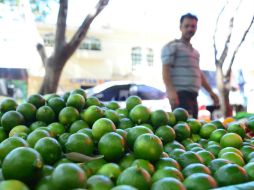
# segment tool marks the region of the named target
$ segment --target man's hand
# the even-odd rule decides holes
[[[167,92],[167,94],[171,107],[174,108],[178,106],[179,104],[179,99],[177,94],[176,91],[171,90],[170,92]]]
[[[215,94],[212,90],[210,93],[210,96],[213,100],[215,106],[218,106],[219,104],[219,96],[218,98],[217,94]]]

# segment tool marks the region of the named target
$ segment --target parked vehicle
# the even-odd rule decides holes
[[[127,98],[132,95],[136,95],[140,97],[141,98],[144,105],[145,105],[152,110],[159,109],[163,109],[167,111],[171,111],[171,108],[167,99],[166,94],[163,90],[148,84],[138,83],[127,81],[110,81],[112,82],[107,82],[88,89],[86,89],[87,96],[94,96],[96,97],[103,102],[113,101],[118,101],[121,106],[125,106],[124,103]]]

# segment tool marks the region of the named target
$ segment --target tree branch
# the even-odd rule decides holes
[[[229,33],[227,38],[225,44],[223,51],[220,57],[219,62],[218,64],[222,67],[225,60],[227,56],[228,51],[231,38],[232,32],[234,25],[234,23],[235,15],[239,8],[241,4],[242,0],[240,0],[238,5],[235,10],[235,12],[231,18],[229,24]]]
[[[63,49],[66,42],[65,39],[66,21],[67,20],[68,4],[68,0],[60,0],[59,4],[59,10],[57,20],[56,30],[55,39],[55,53],[59,52],[62,48]]]
[[[39,54],[41,58],[42,62],[45,68],[47,56],[46,53],[44,46],[42,44],[38,43],[36,47]]]
[[[213,44],[214,50],[215,62],[216,66],[218,64],[217,55],[218,52],[216,44],[216,39],[215,39],[218,28],[218,24],[221,16],[225,9],[228,3],[228,0],[221,10],[216,20],[215,28],[213,36]]]
[[[238,51],[242,44],[245,40],[246,37],[249,32],[249,31],[251,28],[254,22],[254,16],[253,16],[251,21],[248,27],[245,31],[240,42],[234,51],[229,65],[226,75],[226,78],[229,78],[231,74],[231,69],[234,62],[235,57],[238,52]]]
[[[223,51],[219,59],[219,60],[218,64],[222,67],[225,60],[227,56],[228,51],[231,38],[233,26],[234,21],[234,17],[233,16],[230,20],[229,29],[229,33],[227,39],[226,39]]]
[[[82,41],[85,37],[90,26],[90,25],[95,18],[107,5],[109,1],[110,0],[100,0],[96,6],[95,9],[95,11],[87,15],[87,16],[79,28],[70,41],[66,46],[65,53],[67,57],[70,57],[78,47]]]

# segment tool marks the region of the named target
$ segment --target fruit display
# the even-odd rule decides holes
[[[19,104],[13,99],[9,98],[3,99],[0,103],[0,116],[1,120],[0,133],[0,190],[72,190],[76,189],[103,190],[182,190],[231,189],[254,189],[254,139],[252,135],[254,130],[254,117],[250,115],[239,120],[233,117],[222,120],[202,121],[190,117],[187,111],[181,107],[168,112],[161,109],[152,111],[142,104],[142,100],[137,96],[130,96],[122,108],[116,101],[102,102],[95,97],[87,97],[85,91],[81,89],[76,89],[63,95],[51,94],[46,95],[34,94],[28,97],[27,101]]]

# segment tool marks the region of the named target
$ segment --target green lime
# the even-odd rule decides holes
[[[20,125],[24,124],[24,118],[22,114],[16,111],[9,111],[5,113],[4,113],[1,118],[1,124],[5,131],[9,132],[12,128],[18,125]]]
[[[153,162],[159,160],[160,157],[163,151],[163,145],[161,140],[156,135],[150,134],[142,134],[136,139],[134,145],[134,149],[133,147],[135,157],[138,158],[148,160]]]
[[[10,179],[12,180],[7,180],[0,182],[0,190],[29,190],[29,189],[26,184],[25,184],[22,182],[18,180]]]
[[[72,90],[74,91],[70,91],[72,92],[68,94],[79,94],[83,96],[85,99],[87,97],[86,92],[84,89],[80,88],[76,89]]]
[[[83,170],[76,164],[72,163],[65,163],[58,165],[53,172],[51,177],[51,181],[54,188],[54,189],[58,190],[67,189],[84,188],[86,184],[87,179],[85,174]]]
[[[97,97],[91,96],[89,97],[87,97],[85,107],[96,106],[100,106],[100,102],[101,103],[99,99]]]
[[[117,185],[129,185],[134,187],[140,190],[149,190],[151,186],[152,182],[150,174],[144,169],[140,167],[134,166],[133,166],[124,170],[120,175],[117,180]]]
[[[58,116],[59,122],[64,125],[69,126],[74,122],[79,119],[79,114],[78,110],[73,107],[67,107],[63,108],[60,112]]]
[[[217,129],[216,125],[215,125],[211,123],[206,123],[208,124],[204,124],[201,128],[199,133],[202,138],[209,139],[211,134],[213,134],[211,133]]]
[[[110,120],[106,118],[101,118],[94,122],[94,124],[92,126],[92,133],[95,140],[99,141],[102,136],[107,133],[116,131],[116,128],[113,122]]]
[[[97,172],[97,174],[102,175],[109,177],[112,181],[116,181],[121,172],[121,170],[119,166],[120,165],[118,165],[114,163],[106,163],[108,164],[104,164]]]
[[[199,155],[195,153],[190,151],[187,151],[185,152],[179,156],[179,157],[178,161],[182,168],[184,168],[189,165],[195,163],[203,163],[203,161],[202,159]]]
[[[231,163],[230,161],[222,158],[217,158],[213,160],[208,164],[208,166],[212,173],[213,174],[221,167],[229,163]]]
[[[161,169],[165,167],[173,167],[179,170],[181,169],[180,165],[179,164],[175,159],[168,157],[163,157],[165,158],[160,158],[155,164],[155,166],[156,170]]]
[[[27,102],[32,104],[38,109],[40,107],[45,105],[46,101],[42,95],[38,94],[34,94],[30,95],[27,99]]]
[[[139,124],[146,123],[148,122],[150,118],[150,114],[151,114],[149,109],[145,106],[141,104],[139,104],[132,108],[129,114],[129,117],[134,123]]]
[[[51,98],[48,102],[47,105],[52,108],[54,112],[58,115],[61,110],[65,107],[66,107],[66,104],[63,98],[59,97],[53,97],[55,98]]]
[[[254,147],[249,145],[245,145],[241,147],[240,151],[242,152],[243,156],[243,157],[247,162],[247,159],[248,155],[252,152],[254,152]]]
[[[221,138],[220,143],[223,148],[226,147],[231,147],[240,148],[242,146],[243,142],[243,141],[240,135],[239,135],[235,133],[228,133],[224,135]]]
[[[28,134],[30,131],[30,130],[27,126],[23,125],[18,125],[14,127],[14,129],[13,127],[9,133],[9,137],[15,136],[15,135],[20,133],[24,133]]]
[[[172,151],[176,149],[180,149],[185,150],[185,147],[177,141],[172,141],[174,142],[168,143],[165,145],[164,146],[164,151],[169,154],[171,154],[171,150]]]
[[[175,125],[174,128],[176,135],[176,140],[181,141],[182,141],[187,138],[189,138],[191,134],[191,130],[187,123],[179,123]]]
[[[120,119],[117,127],[121,129],[124,129],[131,128],[135,125],[134,124],[129,118],[123,118],[121,119]]]
[[[182,183],[178,180],[174,178],[170,177],[166,177],[164,178],[163,178],[159,180],[152,184],[151,190],[184,190],[186,189]]]
[[[80,129],[89,128],[89,125],[83,120],[78,120],[73,123],[71,125],[69,129],[70,134],[71,133],[75,133],[79,131]]]
[[[49,124],[55,121],[55,113],[51,107],[47,106],[42,106],[39,108],[38,109],[36,113],[36,119],[39,121],[46,122],[44,123]]]
[[[115,125],[117,126],[119,122],[120,118],[118,113],[116,111],[112,110],[105,110],[104,113],[105,117],[109,119],[114,122]]]
[[[66,106],[73,107],[80,111],[84,108],[85,104],[85,100],[86,101],[84,97],[82,95],[78,94],[70,94],[70,95],[67,100],[66,105]]]
[[[38,179],[39,175],[42,170],[43,166],[43,162],[41,157],[39,153],[35,150],[31,148],[27,147],[20,147],[11,151],[5,158],[2,164],[2,170],[4,178],[5,179],[16,179],[26,183],[31,183],[35,182],[36,179]]]
[[[188,111],[186,109],[182,108],[175,108],[173,111],[173,113],[175,117],[177,122],[181,121],[186,122],[189,116]]]
[[[28,147],[28,146],[27,142],[23,139],[19,137],[11,137],[6,139],[0,143],[0,160],[3,161],[3,160],[9,153],[10,152],[15,149],[19,147]]]
[[[239,135],[243,138],[245,137],[246,133],[246,127],[243,123],[239,122],[233,122],[229,124],[227,128],[227,131],[230,133],[235,133]]]
[[[49,131],[48,133],[46,130],[37,129],[33,131],[28,135],[26,140],[29,145],[29,146],[33,148],[36,142],[40,139],[44,137],[50,137]]]
[[[140,167],[144,169],[152,176],[155,171],[155,169],[154,165],[150,162],[146,160],[142,159],[137,159],[133,161],[131,166],[136,166]]]
[[[102,108],[101,108],[98,106],[93,105],[93,106],[88,107],[87,109],[80,113],[80,117],[91,126],[95,123],[94,122],[103,117],[104,115]]]
[[[238,149],[233,147],[228,147],[221,149],[218,155],[218,157],[219,157],[223,156],[221,155],[228,152],[232,152],[236,153],[240,156],[243,157],[243,156],[242,152]]]
[[[120,107],[119,103],[116,101],[111,101],[107,103],[106,106],[108,109],[115,110],[119,109]]]
[[[214,125],[218,128],[216,129],[226,129],[225,125],[219,120],[217,119],[213,120],[209,123],[215,124]]]
[[[204,165],[208,165],[214,158],[215,160],[215,156],[210,152],[206,150],[200,150],[202,151],[198,151],[197,154],[202,158]]]
[[[27,123],[35,121],[36,117],[36,113],[37,109],[36,108],[33,104],[29,103],[25,103],[18,105],[16,111],[17,111],[22,114],[26,122],[29,122]]]
[[[212,189],[217,187],[217,183],[213,177],[207,174],[203,173],[196,173],[191,175],[184,180],[184,186],[188,189],[202,190],[207,189]]]
[[[221,156],[221,158],[223,158],[230,161],[231,162],[235,164],[238,164],[240,166],[244,166],[245,164],[245,163],[242,157],[238,154],[234,152],[225,152],[227,153],[223,153]]]
[[[175,132],[173,128],[167,125],[163,125],[156,129],[155,134],[156,135],[162,140],[163,144],[166,144],[174,141],[176,136]]]
[[[211,172],[209,168],[203,164],[199,163],[194,163],[192,164],[191,164],[185,167],[182,171],[182,173],[185,178],[193,174],[198,173],[204,173],[210,175],[211,175]]]
[[[151,123],[154,128],[157,128],[163,125],[167,125],[169,122],[169,116],[167,112],[161,109],[153,111],[151,113]]]
[[[252,180],[253,182],[254,178],[254,162],[251,162],[247,164],[244,166],[244,168],[246,171],[251,181]]]
[[[58,122],[56,122],[49,124],[48,127],[50,131],[51,131],[53,136],[55,137],[60,135],[64,133],[65,133],[66,129],[65,128],[63,124],[62,126],[62,124]]]
[[[32,131],[38,128],[43,127],[47,127],[47,124],[44,122],[40,121],[36,121],[32,123],[29,127],[31,130]]]
[[[16,101],[12,98],[4,98],[0,103],[0,111],[3,113],[8,112],[6,111],[16,110],[16,109],[18,105]]]
[[[197,134],[199,134],[199,132],[202,126],[201,122],[196,119],[192,118],[190,118],[187,120],[187,124],[188,124],[190,128],[192,133]]]
[[[61,146],[57,140],[51,137],[45,137],[40,139],[35,143],[34,149],[38,151],[42,157],[45,164],[53,165],[55,163],[60,159],[62,155],[62,151]]]
[[[244,168],[236,164],[232,164],[230,163],[223,166],[222,166],[216,171],[214,176],[216,180],[217,181],[219,186],[224,186],[237,184],[244,183],[248,181],[248,175]]]
[[[227,133],[228,132],[224,129],[218,129],[214,130],[211,134],[209,139],[213,141],[220,142],[221,137]]]
[[[129,96],[126,100],[126,107],[128,111],[129,111],[137,105],[142,103],[142,101],[140,97],[133,95],[134,96]]]
[[[65,148],[66,152],[77,152],[88,156],[92,155],[94,148],[94,144],[92,140],[88,135],[81,133],[76,133],[69,136],[67,141],[65,145]]]
[[[125,116],[127,118],[129,116],[129,112],[127,108],[120,108],[116,109],[116,112],[120,115],[121,114]]]
[[[124,155],[125,151],[125,144],[124,140],[122,136],[114,132],[110,132],[105,134],[100,138],[98,145],[98,150],[101,155],[104,155],[105,160],[110,161],[115,161],[119,159]]]
[[[87,181],[87,187],[88,189],[97,190],[111,190],[114,185],[110,178],[106,176],[102,175],[94,175],[90,177]]]
[[[215,145],[210,145],[206,147],[206,150],[210,152],[217,158],[219,153],[221,149],[221,146],[219,145],[213,144]]]
[[[152,181],[155,182],[163,178],[168,177],[172,177],[178,179],[179,181],[183,181],[184,179],[184,178],[181,172],[177,169],[173,167],[166,167],[159,169],[155,171],[154,175],[152,177]]]
[[[92,130],[91,128],[82,128],[84,129],[80,129],[80,130],[76,132],[78,133],[82,133],[87,135],[92,139],[93,139]]]

